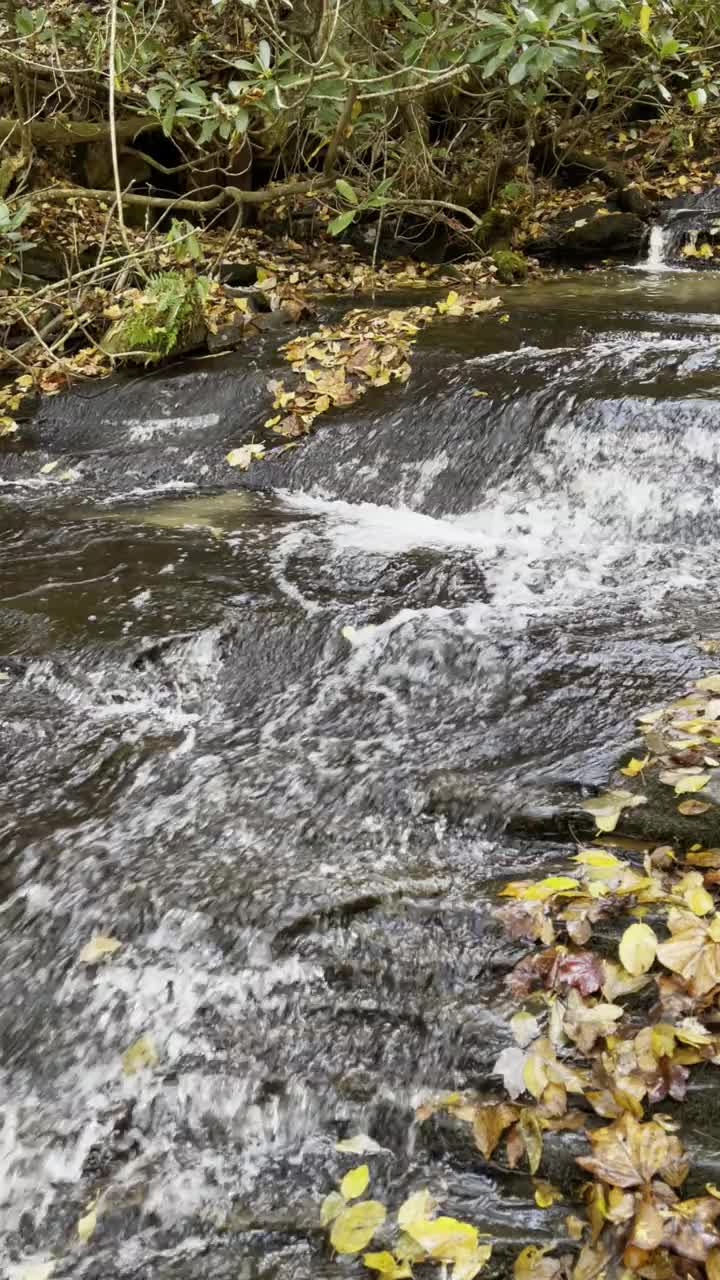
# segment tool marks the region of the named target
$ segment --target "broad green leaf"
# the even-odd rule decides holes
[[[376,1231],[386,1219],[386,1207],[377,1201],[367,1200],[345,1208],[334,1221],[330,1238],[331,1245],[339,1254],[355,1254],[366,1248]]]
[[[508,83],[512,85],[518,84],[526,77],[528,68],[527,65],[527,59],[521,57],[511,68],[508,75]]]
[[[344,179],[341,178],[336,180],[335,185],[337,190],[348,203],[357,206],[359,202],[358,197],[351,185]]]
[[[369,1170],[367,1165],[364,1164],[349,1171],[343,1178],[340,1184],[340,1192],[343,1198],[347,1201],[361,1196],[365,1191],[369,1183]]]
[[[653,930],[647,925],[643,923],[636,923],[629,926],[625,931],[619,945],[619,957],[625,970],[633,976],[638,976],[649,971],[655,961],[657,950],[657,938]]]
[[[332,220],[328,225],[328,232],[334,236],[338,235],[352,223],[356,215],[356,209],[350,209],[345,211]]]

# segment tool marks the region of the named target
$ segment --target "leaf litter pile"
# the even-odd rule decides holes
[[[310,334],[294,338],[282,348],[285,359],[291,366],[294,376],[291,380],[275,379],[268,383],[275,412],[263,424],[268,433],[291,441],[310,432],[317,418],[334,407],[348,406],[358,400],[372,387],[384,387],[392,381],[407,382],[411,372],[410,359],[412,347],[420,330],[439,316],[473,317],[496,310],[502,304],[499,297],[477,299],[450,291],[446,298],[434,304],[382,311],[350,310],[338,326],[325,325]],[[226,460],[232,465],[246,470],[254,457],[262,457],[266,450],[262,443],[253,443],[230,451]]]
[[[720,1280],[720,1188],[701,1180],[684,1146],[676,1105],[685,1100],[693,1070],[720,1068],[720,849],[691,844],[692,831],[682,847],[654,845],[613,835],[624,809],[646,799],[637,791],[615,790],[586,803],[597,820],[598,835],[572,855],[566,872],[505,884],[497,914],[509,938],[534,944],[507,977],[509,998],[521,1006],[508,1020],[513,1043],[502,1051],[492,1072],[503,1083],[492,1093],[452,1093],[423,1103],[416,1115],[420,1123],[441,1112],[464,1128],[479,1158],[503,1169],[528,1169],[538,1209],[566,1202],[565,1240],[523,1248],[513,1265],[513,1280]],[[492,1255],[492,1240],[473,1225],[440,1215],[429,1189],[419,1190],[394,1212],[377,1200],[362,1198],[370,1183],[367,1164],[351,1170],[321,1205],[321,1221],[337,1254],[361,1255],[366,1268],[385,1277],[412,1277],[418,1264],[437,1264],[455,1280],[474,1280]],[[685,807],[720,779],[720,673],[698,680],[687,697],[640,719],[647,754],[630,759],[621,772],[637,787],[651,770],[678,798],[679,811],[691,819],[697,811]],[[571,1131],[585,1148],[562,1189],[543,1176],[543,1162],[561,1132]],[[371,1154],[379,1148],[370,1137],[360,1135],[337,1146],[342,1151]]]

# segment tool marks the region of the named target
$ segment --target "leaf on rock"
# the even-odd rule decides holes
[[[648,753],[642,760],[635,757],[630,759],[625,767],[621,769],[621,773],[629,777],[634,777],[640,774],[648,765],[650,758]]]
[[[122,1070],[127,1075],[132,1075],[147,1067],[151,1068],[157,1065],[159,1059],[150,1035],[143,1035],[130,1046],[122,1055]]]
[[[522,1049],[528,1046],[540,1033],[539,1023],[533,1015],[526,1011],[518,1011],[510,1020],[511,1031],[516,1042]]]
[[[401,1280],[412,1277],[412,1270],[407,1262],[399,1262],[389,1251],[363,1254],[363,1263],[369,1269],[374,1270],[391,1280]]]
[[[338,1254],[353,1254],[362,1251],[369,1243],[375,1233],[386,1219],[386,1207],[378,1201],[368,1200],[345,1208],[334,1221],[330,1237],[331,1245]]]
[[[376,1153],[382,1150],[381,1146],[367,1134],[362,1133],[340,1141],[335,1144],[336,1151],[352,1154],[365,1154]]]
[[[535,1191],[534,1196],[536,1205],[542,1209],[550,1208],[555,1203],[563,1200],[563,1195],[561,1191],[551,1183],[546,1181],[538,1180],[535,1184]]]
[[[641,1123],[632,1115],[625,1113],[612,1125],[595,1130],[589,1134],[594,1155],[577,1159],[578,1164],[595,1177],[615,1187],[626,1189],[648,1183],[658,1174],[673,1185],[673,1178],[683,1172],[682,1148],[678,1138],[667,1134],[660,1124],[655,1121]]]
[[[585,810],[593,815],[598,829],[602,832],[609,833],[615,830],[623,809],[635,807],[648,803],[646,797],[618,790],[610,790],[584,801],[581,806]]]
[[[524,1248],[515,1260],[513,1271],[513,1280],[558,1280],[565,1273],[560,1261],[546,1256],[555,1245],[543,1246],[529,1245]]]
[[[448,1262],[455,1262],[458,1256],[476,1250],[478,1246],[478,1232],[475,1227],[451,1217],[442,1216],[435,1219],[417,1219],[405,1224],[405,1230],[422,1248],[432,1259]]]
[[[226,456],[226,461],[232,466],[242,470],[247,470],[254,457],[261,458],[265,452],[265,447],[261,444],[253,443],[231,450]]]
[[[81,963],[92,965],[99,963],[105,956],[113,954],[122,947],[122,943],[114,937],[102,935],[96,935],[81,950],[79,957]]]
[[[524,1076],[524,1069],[526,1058],[525,1052],[517,1046],[507,1048],[501,1052],[494,1065],[492,1074],[502,1076],[505,1089],[512,1100],[517,1099],[525,1090],[526,1086]]]
[[[336,1191],[332,1191],[323,1200],[320,1207],[320,1222],[322,1226],[326,1226],[336,1219],[340,1212],[344,1210],[346,1206],[346,1202],[343,1196]]]
[[[518,1121],[518,1128],[525,1146],[530,1172],[533,1176],[537,1172],[542,1158],[543,1144],[542,1132],[539,1121],[535,1112],[529,1108],[523,1108]]]
[[[709,811],[713,806],[706,802],[690,800],[686,800],[678,804],[677,809],[684,816],[699,816]]]
[[[346,1201],[355,1199],[363,1194],[367,1188],[369,1183],[369,1170],[368,1165],[364,1164],[349,1171],[342,1179],[340,1186],[340,1193]]]
[[[403,1202],[397,1214],[399,1226],[405,1229],[408,1223],[420,1219],[429,1219],[436,1209],[438,1205],[427,1189],[420,1189]]]
[[[625,931],[619,944],[619,958],[625,970],[632,976],[637,976],[647,973],[655,961],[657,950],[657,938],[653,930],[647,924],[637,923],[629,926]]]
[[[690,912],[673,908],[669,913],[667,923],[671,936],[669,940],[660,944],[657,950],[657,958],[664,967],[682,976],[689,985],[690,994],[701,998],[720,982],[720,918],[716,913],[710,920],[698,918]]]
[[[518,1108],[506,1103],[486,1104],[477,1107],[473,1121],[473,1131],[476,1144],[485,1159],[489,1160],[492,1156],[505,1131],[517,1120],[519,1113]],[[426,1212],[423,1216],[428,1216]]]
[[[81,1243],[86,1243],[92,1236],[96,1228],[97,1222],[97,1207],[95,1201],[88,1208],[86,1214],[78,1220],[77,1227],[77,1234]]]
[[[698,792],[704,788],[710,780],[710,774],[701,774],[687,777],[679,780],[675,786],[675,793],[679,795]]]

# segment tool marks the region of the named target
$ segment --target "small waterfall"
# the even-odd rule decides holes
[[[654,224],[651,228],[649,236],[647,258],[643,265],[646,270],[654,272],[660,272],[668,269],[665,253],[666,249],[666,233],[662,225]]]

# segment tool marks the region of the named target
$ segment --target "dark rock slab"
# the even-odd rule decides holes
[[[635,212],[621,210],[617,202],[601,201],[582,204],[561,213],[547,223],[540,236],[526,245],[527,252],[540,257],[566,257],[576,259],[591,259],[599,257],[622,256],[639,250],[647,232],[647,225],[644,219]]]

